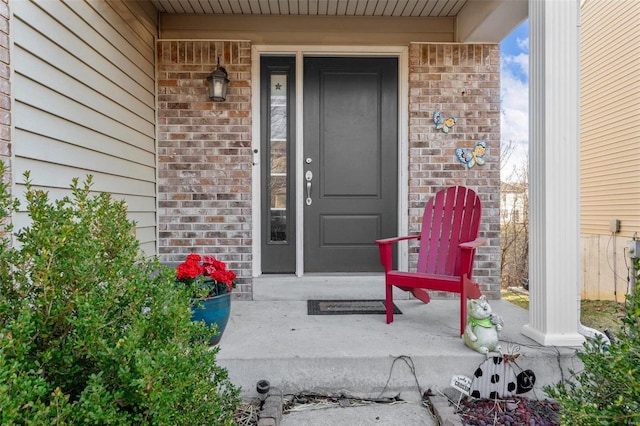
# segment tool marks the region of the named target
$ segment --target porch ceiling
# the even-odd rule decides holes
[[[526,18],[528,13],[528,0],[150,0],[158,11],[165,14],[230,15],[311,16],[344,17],[437,18],[456,18],[455,41],[466,43],[498,43]]]
[[[157,9],[163,13],[230,14],[273,15],[312,15],[343,16],[432,17],[447,17],[456,16],[469,0],[151,0]]]

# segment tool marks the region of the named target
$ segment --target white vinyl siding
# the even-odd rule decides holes
[[[609,235],[609,219],[618,219],[622,222],[620,236],[630,237],[636,232],[640,232],[640,163],[637,159],[640,147],[640,2],[633,0],[606,2],[595,0],[586,0],[582,8],[581,65],[581,234]]]
[[[69,194],[68,187],[75,176],[84,181],[86,175],[93,175],[93,190],[111,192],[115,199],[124,199],[128,205],[130,219],[137,222],[136,234],[146,255],[157,255],[156,178],[155,44],[157,23],[156,12],[143,2],[106,1],[102,0],[45,1],[11,0],[13,45],[12,62],[15,71],[12,83],[14,127],[12,137],[13,142],[15,194],[22,199],[24,192],[22,173],[29,169],[34,186],[47,190],[53,199]],[[16,226],[23,226],[27,221],[26,212],[16,216]]]

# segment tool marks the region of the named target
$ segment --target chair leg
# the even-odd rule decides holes
[[[467,313],[467,295],[465,278],[463,275],[462,279],[462,283],[460,297],[460,335],[463,335],[466,327]]]
[[[466,285],[468,286],[466,289],[468,298],[473,299],[479,299],[482,294],[479,287],[479,284],[470,280],[466,280]]]
[[[470,280],[466,274],[461,277],[462,283],[461,287],[460,302],[461,322],[460,335],[464,334],[464,331],[466,326],[467,314],[467,299],[478,299],[482,294],[479,287],[479,284]]]
[[[412,288],[411,291],[414,296],[419,300],[426,304],[430,303],[430,297],[428,293],[425,289],[419,288]]]
[[[386,284],[386,299],[385,303],[386,309],[386,323],[388,324],[392,322],[393,322],[393,286],[389,284]]]
[[[467,300],[466,296],[463,292],[460,296],[460,335],[463,335],[466,327],[467,311]]]

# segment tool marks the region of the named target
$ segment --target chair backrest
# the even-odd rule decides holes
[[[422,226],[417,271],[427,273],[447,275],[459,275],[460,251],[458,244],[475,240],[478,235],[481,218],[481,201],[474,191],[462,186],[452,186],[437,192],[425,207]]]

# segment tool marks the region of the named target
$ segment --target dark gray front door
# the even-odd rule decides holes
[[[398,65],[396,58],[343,58],[309,57],[304,60],[304,192],[305,199],[304,226],[304,263],[306,272],[365,272],[381,270],[377,247],[374,240],[395,235],[397,230]]]

